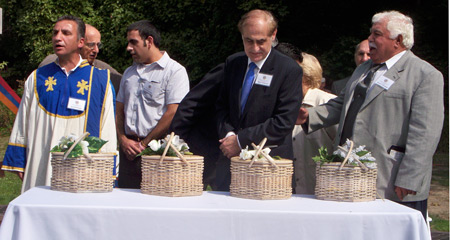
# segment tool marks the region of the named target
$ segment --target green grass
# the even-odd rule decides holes
[[[436,216],[430,215],[429,217],[433,218],[430,224],[431,229],[434,230],[444,232],[449,232],[449,221],[447,220],[441,219]]]
[[[432,181],[437,183],[440,185],[449,187],[449,154],[447,153],[438,153],[434,155],[433,164],[433,170]]]
[[[449,186],[449,153],[435,153],[433,160],[433,167],[432,182],[448,188]],[[445,232],[449,232],[449,226],[450,222],[446,219],[442,219],[437,216],[431,215],[432,221],[430,224],[431,229],[433,230]]]
[[[4,178],[0,178],[0,192],[2,193],[0,196],[0,205],[6,205],[15,198],[19,195],[20,195],[21,187],[22,182],[16,174],[8,172],[6,172]]]

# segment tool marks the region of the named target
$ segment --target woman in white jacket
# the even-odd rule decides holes
[[[316,165],[312,158],[314,156],[318,155],[318,149],[323,146],[328,148],[328,152],[333,152],[333,143],[337,129],[337,125],[322,129],[307,135],[303,131],[301,125],[296,125],[293,130],[294,169],[295,193],[300,194],[314,194],[314,192],[316,181],[315,171]],[[303,93],[303,98],[302,107],[313,107],[325,103],[330,99],[337,96],[326,92],[319,89],[322,78],[322,68],[318,60],[312,55],[302,52],[303,60],[300,65],[303,69],[302,87]]]

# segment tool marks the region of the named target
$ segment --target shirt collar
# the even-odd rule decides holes
[[[60,66],[59,61],[59,57],[57,57],[57,60],[56,58],[55,63],[59,66],[62,71],[63,69],[63,72],[65,72],[67,76],[71,74],[70,73],[76,70],[84,60],[83,59],[80,54],[79,57],[79,61],[77,65],[72,69],[68,72],[66,72],[66,69]]]
[[[403,51],[395,55],[385,62],[385,64],[387,68],[388,69],[389,69],[403,56],[406,52],[406,50]]]
[[[152,69],[156,66],[159,66],[164,69],[167,65],[169,62],[170,57],[166,51],[161,51],[161,52],[163,55],[159,60],[149,64],[145,64],[139,63],[137,65],[137,69],[142,70],[140,71],[145,71],[145,69]]]
[[[260,69],[261,69],[267,59],[270,54],[272,50],[272,47],[271,49],[264,59],[260,60],[261,61],[255,62],[255,63],[259,70]],[[248,58],[248,61],[247,66],[252,62],[250,58]]]

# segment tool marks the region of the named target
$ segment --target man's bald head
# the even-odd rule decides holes
[[[85,43],[81,50],[81,55],[83,59],[87,59],[90,64],[92,65],[98,54],[101,47],[101,35],[99,31],[94,27],[92,25],[86,24],[85,41]]]

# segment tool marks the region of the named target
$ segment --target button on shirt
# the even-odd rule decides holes
[[[182,65],[170,58],[165,51],[161,59],[153,63],[147,65],[135,63],[125,71],[120,85],[120,89],[117,97],[117,101],[123,103],[125,116],[124,122],[126,135],[131,135],[143,138],[151,132],[157,124],[167,109],[168,104],[179,104],[189,90],[189,80],[186,70]]]

